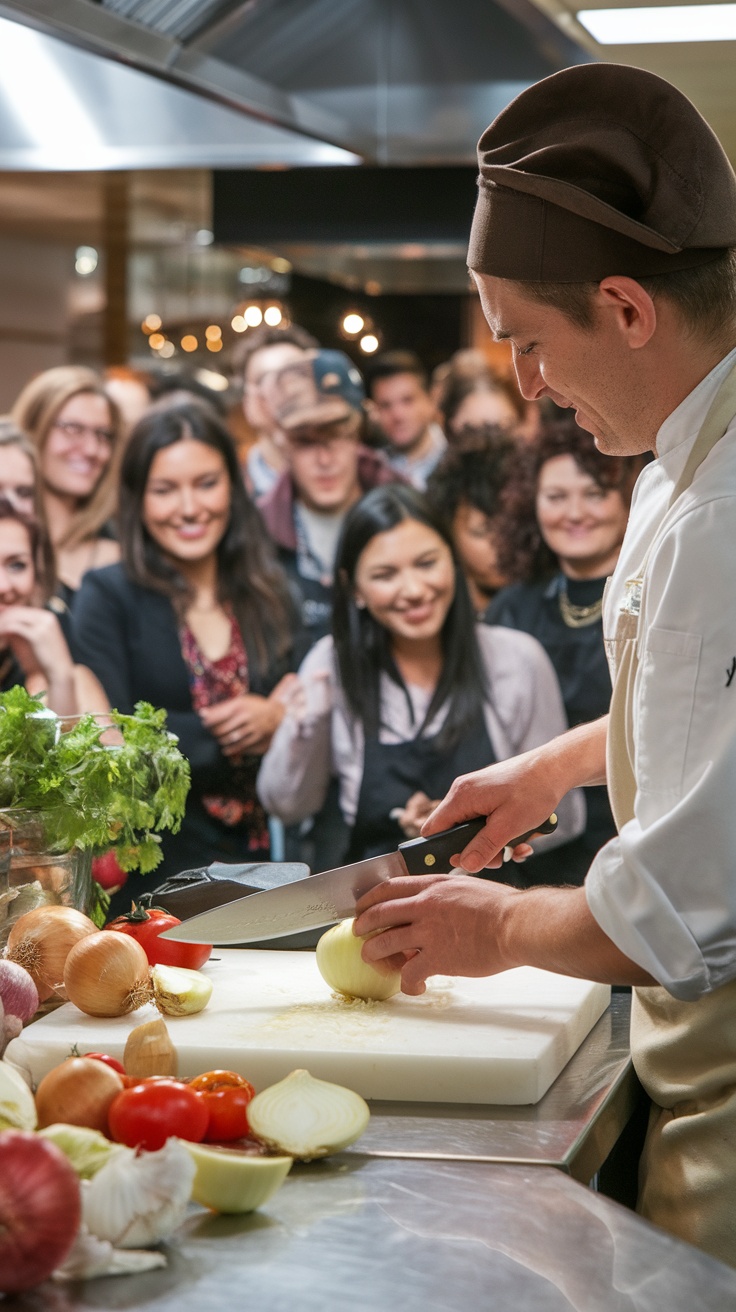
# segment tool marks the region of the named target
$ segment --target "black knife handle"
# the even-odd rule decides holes
[[[462,852],[471,839],[477,835],[486,823],[486,817],[481,817],[464,824],[442,831],[428,839],[420,838],[409,840],[399,845],[399,849],[409,874],[446,873],[451,870],[450,858]],[[548,819],[510,842],[507,846],[514,847],[526,842],[534,835],[554,833],[558,822],[557,815],[553,813]]]

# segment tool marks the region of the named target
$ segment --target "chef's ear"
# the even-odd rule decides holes
[[[633,278],[618,275],[605,278],[598,285],[597,298],[600,309],[614,316],[614,321],[630,349],[641,349],[651,341],[657,326],[657,313],[654,300],[646,289]]]

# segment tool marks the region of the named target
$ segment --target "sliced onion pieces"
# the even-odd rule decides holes
[[[370,1117],[368,1105],[360,1095],[344,1087],[314,1078],[305,1070],[295,1070],[283,1080],[258,1094],[248,1105],[248,1120],[252,1133],[269,1147],[283,1154],[304,1160],[311,1160],[343,1149],[357,1140],[367,1127]]]
[[[203,1010],[207,1004],[212,993],[212,982],[199,971],[164,965],[155,965],[151,971],[151,980],[155,1004],[165,1014],[171,1016],[181,1016],[195,1014]]]

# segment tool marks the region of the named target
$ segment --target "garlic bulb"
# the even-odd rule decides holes
[[[196,1170],[194,1162],[182,1144],[170,1137],[162,1149],[137,1155],[133,1149],[113,1155],[90,1182],[85,1182],[83,1192],[83,1219],[90,1233],[120,1248],[135,1248],[156,1244],[170,1235],[184,1219]]]

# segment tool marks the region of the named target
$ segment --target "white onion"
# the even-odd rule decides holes
[[[9,960],[0,960],[0,997],[6,1016],[17,1016],[23,1024],[34,1015],[39,1005],[39,1000],[37,988],[29,972],[17,963]]]
[[[357,1140],[367,1127],[370,1117],[368,1105],[360,1095],[341,1086],[314,1078],[305,1070],[295,1070],[283,1080],[260,1093],[248,1104],[248,1121],[252,1133],[270,1148],[289,1156],[309,1160],[339,1151]]]
[[[401,975],[399,971],[385,972],[362,960],[361,951],[365,939],[353,934],[353,919],[342,921],[327,931],[319,940],[316,950],[316,962],[319,970],[328,985],[336,991],[350,997],[366,1000],[385,1001],[398,992],[401,985]]]
[[[155,1002],[159,1010],[170,1016],[179,1016],[199,1013],[205,1008],[212,994],[212,982],[199,971],[158,964],[151,969],[151,980]]]

